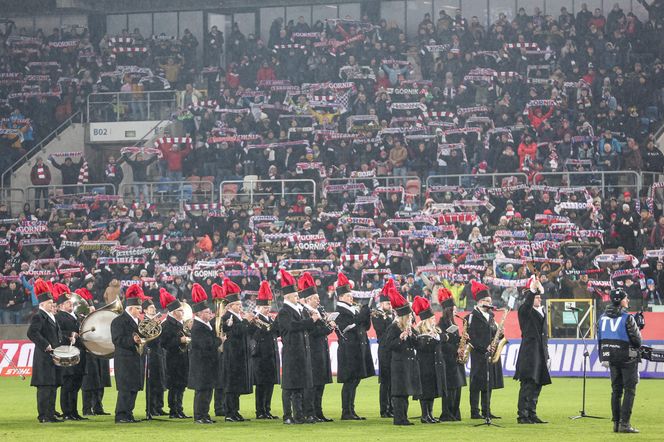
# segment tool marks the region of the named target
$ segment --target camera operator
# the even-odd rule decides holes
[[[640,361],[639,350],[642,341],[640,331],[645,326],[642,314],[632,316],[627,311],[629,304],[629,299],[626,292],[621,289],[611,290],[611,303],[600,318],[598,326],[598,337],[600,352],[600,360],[609,366],[611,375],[612,391],[611,404],[614,426],[614,432],[627,433],[638,433],[639,431],[631,426],[630,419],[634,402],[637,384],[639,380],[638,367]]]

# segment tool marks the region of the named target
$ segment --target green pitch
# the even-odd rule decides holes
[[[217,437],[238,440],[316,440],[320,441],[361,440],[445,439],[459,441],[488,439],[492,440],[525,441],[615,440],[620,439],[664,440],[661,426],[664,401],[664,381],[642,380],[638,386],[632,424],[642,431],[640,435],[617,435],[613,433],[610,418],[610,382],[606,379],[592,379],[588,381],[587,413],[608,418],[603,420],[585,419],[570,421],[569,416],[578,414],[581,407],[582,379],[554,379],[554,384],[543,388],[537,414],[551,423],[544,425],[520,425],[516,423],[516,407],[519,383],[506,379],[506,388],[494,392],[492,411],[503,418],[497,421],[503,428],[472,427],[479,421],[469,419],[468,388],[463,388],[462,409],[462,423],[419,424],[420,407],[418,402],[412,401],[409,412],[411,419],[417,425],[405,428],[392,426],[390,419],[380,419],[378,411],[378,386],[376,378],[362,381],[357,393],[356,410],[360,415],[368,417],[366,422],[340,421],[340,384],[327,385],[324,400],[324,413],[336,422],[310,425],[284,426],[280,420],[271,421],[257,420],[241,423],[226,423],[219,417],[215,425],[195,425],[191,420],[172,420],[161,416],[158,421],[121,425],[113,424],[113,416],[93,417],[88,421],[53,424],[38,424],[36,417],[36,389],[29,386],[29,380],[23,381],[17,378],[0,378],[0,440],[46,440],[106,441],[113,440],[151,442],[200,440]],[[241,413],[247,418],[255,418],[253,396],[241,396]],[[107,388],[104,403],[106,411],[113,413],[116,395],[114,388]],[[280,390],[275,389],[272,413],[281,416],[281,399]],[[192,415],[193,391],[187,390],[185,394],[185,413]],[[137,418],[144,417],[144,394],[140,392],[135,413]],[[435,413],[440,415],[440,398],[435,405]]]

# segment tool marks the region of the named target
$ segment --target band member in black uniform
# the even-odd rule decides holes
[[[629,298],[623,289],[611,290],[611,303],[600,318],[598,328],[598,337],[600,352],[600,359],[603,364],[608,364],[610,370],[612,387],[611,404],[614,432],[627,433],[639,433],[637,429],[631,426],[630,422],[637,386],[639,380],[638,369],[640,358],[638,350],[642,344],[640,330],[645,324],[640,315],[633,316],[628,313],[629,303]]]
[[[214,317],[207,303],[207,295],[202,287],[197,283],[192,286],[191,294],[193,303],[192,310],[194,314],[194,319],[191,330],[191,339],[189,357],[188,388],[195,390],[194,401],[194,421],[198,424],[211,424],[215,422],[210,418],[209,411],[213,390],[219,386],[219,378],[217,371],[220,365],[218,361],[220,357],[219,348],[223,340],[218,336],[209,321]]]
[[[304,418],[303,401],[303,394],[305,389],[313,387],[311,356],[311,350],[309,338],[309,333],[315,328],[315,323],[321,319],[319,312],[313,312],[309,318],[305,318],[302,312],[303,308],[299,303],[299,297],[295,280],[291,274],[282,269],[280,282],[284,299],[283,307],[279,312],[277,320],[279,329],[282,339],[282,400],[284,413],[283,420],[284,424],[293,424],[312,423],[316,421]]]
[[[161,343],[161,335],[146,344],[147,361],[149,374],[148,383],[150,402],[150,414],[153,416],[165,416],[166,414],[163,408],[164,403],[163,398],[164,395],[166,374],[164,364],[164,354]],[[145,319],[157,319],[157,311],[152,299],[148,297],[142,301],[142,310]]]
[[[60,368],[55,365],[51,356],[54,349],[60,345],[61,339],[61,332],[54,315],[54,308],[52,292],[52,286],[41,279],[35,280],[34,289],[35,295],[39,304],[39,309],[33,316],[27,331],[27,336],[35,345],[32,371],[31,386],[37,387],[37,399],[38,419],[40,423],[54,423],[63,421],[55,417],[55,407],[57,388],[61,382]]]
[[[338,301],[336,310],[339,314],[336,320],[338,343],[337,358],[338,362],[337,377],[337,382],[342,383],[342,413],[341,420],[366,420],[355,412],[355,397],[357,388],[361,380],[375,375],[375,370],[371,353],[367,332],[371,326],[371,313],[369,308],[366,304],[359,308],[355,305],[350,283],[344,275],[338,279],[336,290]]]
[[[489,360],[492,350],[490,346],[498,329],[492,309],[491,298],[488,287],[473,280],[471,284],[471,293],[477,304],[469,316],[468,335],[473,348],[471,352],[470,395],[471,419],[483,419],[486,415],[493,419],[500,418],[490,413],[490,390],[504,388],[502,366],[500,360],[495,364],[491,364]],[[487,364],[489,364],[489,385],[487,385]],[[481,400],[482,414],[479,407],[480,396]]]
[[[217,387],[214,390],[213,396],[215,417],[221,417],[226,415],[226,402],[223,389],[222,369],[223,359],[222,354],[220,354],[218,359],[219,367],[215,372],[218,377]],[[225,291],[222,285],[214,283],[211,288],[212,298],[216,305],[210,307],[212,311],[214,319],[212,323],[216,333],[219,334],[219,330],[217,330],[217,323],[219,323],[219,327],[223,327],[221,323],[216,320],[224,316],[225,310]],[[221,311],[217,308],[221,305]],[[221,338],[225,340],[225,337]]]
[[[380,416],[383,418],[393,418],[390,389],[390,353],[386,348],[383,338],[385,332],[394,319],[392,308],[387,294],[390,287],[394,287],[394,279],[389,279],[382,289],[379,298],[379,307],[371,312],[371,319],[378,343],[379,381],[380,385],[379,390]]]
[[[524,292],[525,300],[518,310],[518,317],[522,338],[515,370],[514,379],[519,380],[521,384],[519,394],[517,422],[521,424],[540,423],[546,423],[537,416],[536,409],[539,396],[543,385],[552,384],[548,368],[548,344],[546,320],[546,315],[541,298],[544,291],[543,287],[536,277],[531,277]]]
[[[433,416],[433,406],[435,398],[439,397],[444,398],[446,387],[446,373],[442,351],[442,339],[446,339],[446,335],[443,335],[437,327],[435,316],[427,299],[417,296],[413,300],[412,309],[414,314],[420,317],[420,322],[416,325],[417,341],[417,358],[419,363],[422,391],[418,398],[422,409],[421,423],[436,423],[440,421]]]
[[[438,300],[443,309],[441,318],[438,326],[446,337],[441,339],[442,343],[443,359],[445,365],[446,377],[446,388],[443,403],[443,408],[439,420],[443,422],[448,421],[460,421],[461,417],[460,412],[461,388],[466,385],[465,369],[464,364],[458,362],[459,346],[461,337],[457,327],[454,321],[454,317],[457,311],[451,291],[446,288],[440,288],[438,294]]]
[[[111,386],[110,371],[109,360],[98,357],[91,353],[86,352],[85,359],[85,368],[82,380],[82,402],[83,416],[102,415],[111,415],[103,409],[104,388]],[[88,302],[89,310],[89,314],[95,311],[94,298],[90,291],[95,279],[86,277],[86,285],[74,291]]]
[[[309,334],[311,352],[313,388],[304,390],[304,413],[307,418],[314,419],[319,422],[333,422],[323,415],[322,400],[326,384],[332,383],[332,375],[329,350],[328,335],[335,329],[336,325],[335,321],[328,322],[322,320],[316,322],[314,328]],[[319,310],[320,300],[314,280],[309,273],[305,271],[298,280],[299,297],[304,299],[303,317],[311,317],[312,313],[317,312],[323,317],[323,313]]]
[[[164,364],[166,376],[166,386],[168,390],[169,419],[181,419],[190,418],[183,412],[183,397],[187,382],[189,363],[188,345],[190,341],[189,328],[185,333],[185,325],[183,321],[184,312],[181,302],[163,288],[160,288],[160,303],[163,308],[168,310],[167,318],[162,323],[162,332],[160,336],[160,342],[164,352]]]
[[[244,316],[240,299],[241,288],[226,277],[223,282],[227,310],[222,319],[223,329],[227,338],[222,355],[222,373],[223,387],[226,404],[225,422],[240,422],[246,420],[239,412],[240,405],[239,400],[240,395],[253,393],[252,378],[250,339],[251,339],[249,322]],[[249,315],[249,319],[253,319],[253,315]]]
[[[143,291],[140,285],[134,284],[127,289],[125,295],[125,311],[114,319],[111,323],[111,329],[112,341],[115,347],[114,358],[114,363],[116,386],[118,393],[115,414],[115,423],[136,423],[141,421],[134,419],[133,412],[138,391],[143,390],[144,372],[144,360],[138,352],[137,344],[141,342],[138,332],[139,317],[141,312],[141,303],[144,297]]]
[[[271,414],[271,404],[274,386],[280,383],[280,359],[278,345],[278,330],[277,323],[269,316],[270,306],[274,297],[268,281],[263,280],[259,288],[256,304],[256,313],[254,321],[252,322],[253,332],[252,360],[253,382],[255,386],[256,419],[278,419],[279,417]]]
[[[59,283],[55,283],[53,290],[54,299],[59,309],[55,316],[62,335],[62,345],[74,345],[80,350],[80,362],[72,367],[61,367],[62,380],[62,384],[60,396],[60,405],[64,420],[71,420],[76,421],[89,419],[80,416],[77,405],[78,393],[81,388],[83,376],[85,369],[85,355],[86,351],[79,337],[78,332],[80,328],[80,322],[73,311],[73,307],[70,298],[70,289],[66,285]]]
[[[409,396],[419,396],[422,391],[419,367],[416,354],[417,339],[412,329],[412,311],[407,301],[393,287],[388,293],[391,304],[397,315],[397,319],[390,325],[384,335],[385,345],[391,353],[391,385],[392,403],[394,415],[393,425],[414,425],[408,418],[408,404]]]

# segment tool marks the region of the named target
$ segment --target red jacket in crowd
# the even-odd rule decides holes
[[[533,108],[528,108],[528,117],[532,126],[537,130],[546,120],[550,118],[553,113],[554,109],[555,108],[551,107],[546,114],[540,116],[536,115]]]
[[[190,144],[186,144],[184,148],[180,150],[173,150],[172,144],[168,143],[164,143],[159,146],[167,163],[169,171],[182,171],[183,161],[186,156],[191,152],[191,148]]]
[[[49,167],[44,163],[42,163],[41,166],[39,164],[35,164],[31,170],[30,176],[32,184],[36,186],[49,185],[51,181],[51,175]]]
[[[531,162],[535,162],[536,158],[537,150],[537,144],[534,142],[527,144],[523,142],[518,145],[519,167],[522,169],[524,165],[524,162],[527,156],[529,156]]]
[[[269,67],[260,67],[257,73],[257,78],[256,78],[259,83],[261,81],[276,80],[276,76],[274,71],[271,67],[267,66]]]

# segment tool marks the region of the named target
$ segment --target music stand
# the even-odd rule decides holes
[[[580,414],[576,416],[570,416],[570,419],[573,420],[584,418],[601,419],[605,419],[604,417],[594,416],[586,414],[585,408],[586,406],[586,392],[587,370],[587,362],[589,358],[589,353],[587,348],[586,337],[590,330],[590,326],[585,334],[581,332],[580,325],[580,320],[578,316],[578,310],[571,309],[576,322],[577,330],[577,335],[581,336],[583,348],[584,349],[583,356],[583,376],[582,399],[582,410],[580,410]],[[592,305],[588,308],[593,309]]]
[[[486,390],[487,412],[484,419],[484,422],[474,425],[474,427],[487,426],[492,426],[501,428],[503,427],[492,422],[491,413],[491,390],[490,381],[491,359],[491,354],[487,351],[485,352],[486,362]],[[489,334],[489,338],[491,335],[490,317],[487,323]]]

